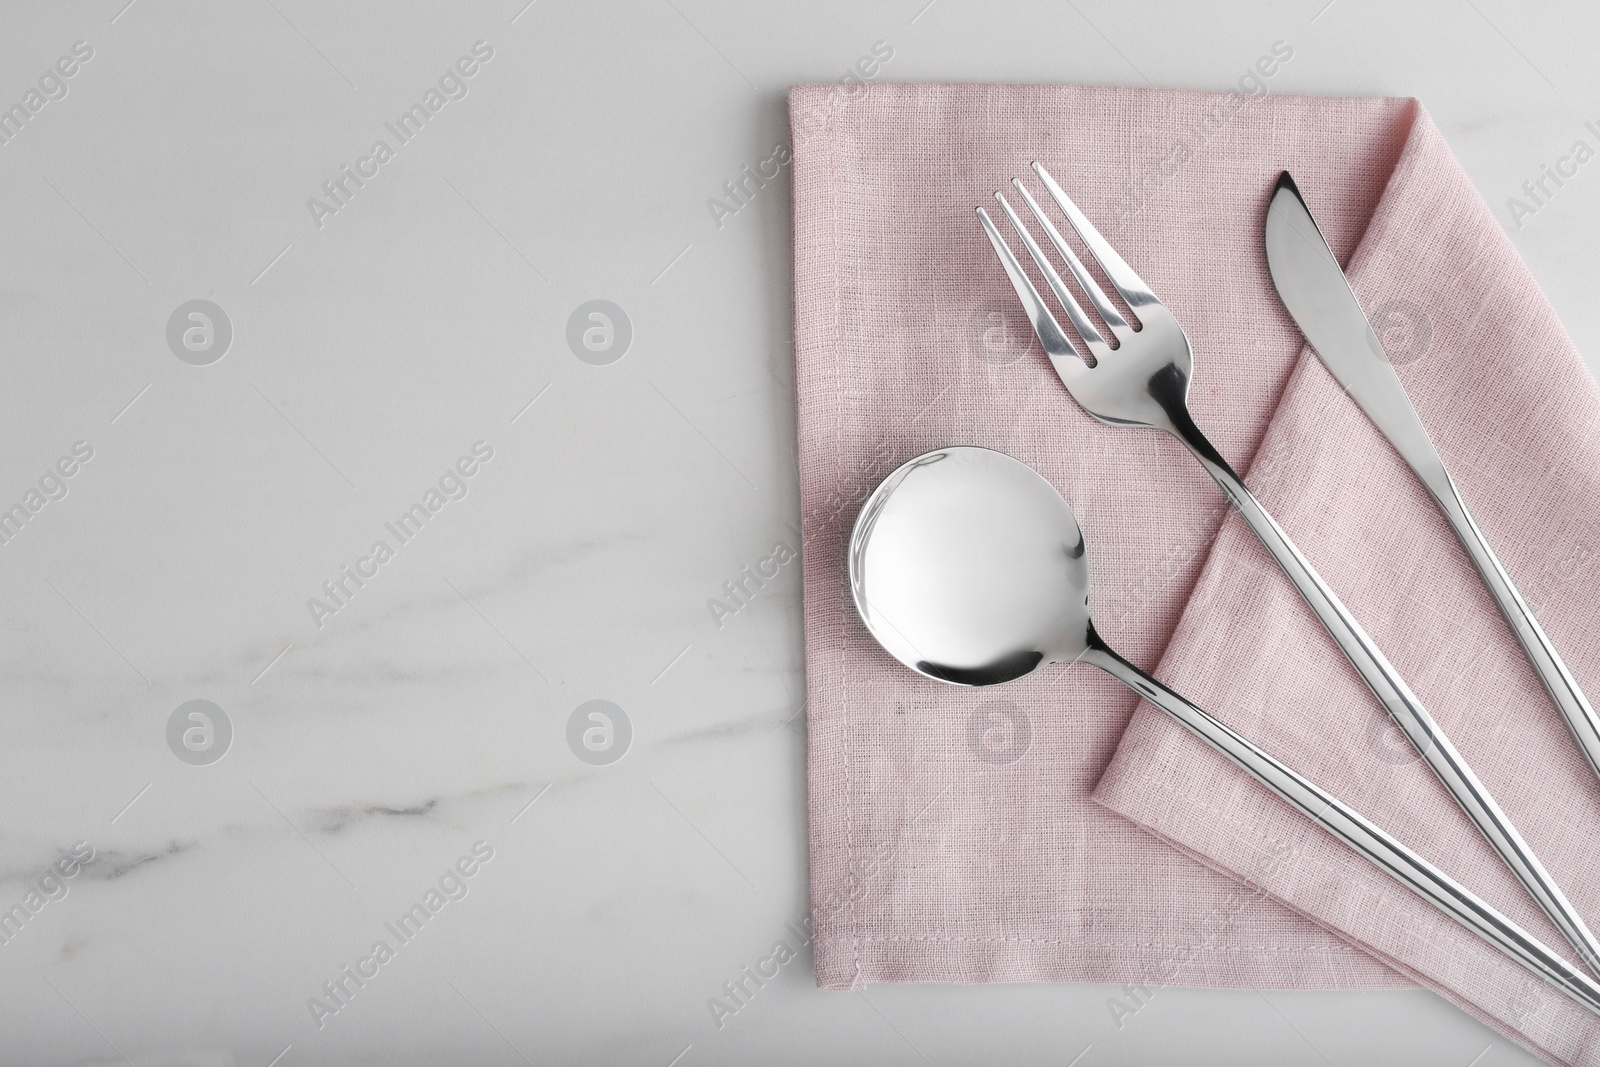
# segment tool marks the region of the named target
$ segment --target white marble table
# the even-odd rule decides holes
[[[684,0],[328,6],[293,0],[223,6],[107,1],[0,9],[0,106],[22,105],[0,129],[0,315],[6,352],[0,402],[0,507],[23,506],[0,531],[4,744],[0,746],[0,910],[0,1037],[5,1064],[872,1064],[1401,1063],[1488,1067],[1532,1060],[1432,995],[1165,990],[1118,1030],[1103,986],[873,987],[863,995],[815,991],[801,925],[808,910],[799,568],[774,548],[796,545],[785,88],[840,77],[880,44],[879,78],[1226,86],[1278,39],[1295,49],[1272,91],[1419,95],[1514,236],[1583,349],[1599,351],[1599,172],[1582,171],[1532,216],[1500,207],[1600,119],[1592,46],[1600,13],[1496,0],[1183,4],[894,2],[773,5]],[[781,173],[732,214],[707,206],[747,166]],[[778,571],[734,616],[707,609],[747,567]],[[732,1016],[707,1007],[747,967],[776,973]]]

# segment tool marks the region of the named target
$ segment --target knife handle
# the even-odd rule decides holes
[[[1213,477],[1405,735],[1499,855],[1574,948],[1590,971],[1600,975],[1600,945],[1558,886],[1475,774],[1380,650],[1300,551],[1190,418],[1175,418],[1171,428]]]
[[[1576,680],[1555,649],[1469,511],[1459,491],[1441,462],[1431,468],[1412,465],[1445,515],[1535,669],[1596,775],[1600,777],[1600,721]]]
[[[1094,636],[1080,661],[1100,668],[1130,687],[1365,858],[1435,907],[1553,986],[1593,1014],[1600,1015],[1600,985],[1402,843],[1220,721],[1117,654]]]

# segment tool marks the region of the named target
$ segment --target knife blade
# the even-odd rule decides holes
[[[1267,262],[1275,286],[1287,310],[1327,368],[1414,470],[1443,471],[1442,463],[1384,349],[1290,174],[1286,171],[1280,175],[1266,216],[1265,231]]]

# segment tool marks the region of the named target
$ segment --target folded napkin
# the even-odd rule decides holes
[[[1421,112],[1347,268],[1368,315],[1393,330],[1398,373],[1476,517],[1578,679],[1600,697],[1600,636],[1593,625],[1600,581],[1600,391],[1514,248],[1432,125]],[[1417,480],[1309,349],[1302,355],[1245,477],[1421,697],[1591,926],[1600,919],[1600,787],[1465,554]],[[1575,955],[1400,734],[1244,524],[1230,515],[1156,669],[1159,676],[1395,834],[1567,958]],[[1096,791],[1095,798],[1219,867],[1240,875],[1551,1059],[1600,1064],[1600,1023],[1359,859],[1151,708],[1139,709]],[[1239,274],[1251,288],[1269,284],[1258,253]],[[1260,867],[1261,841],[1288,844],[1280,862]],[[1287,344],[1300,342],[1280,312],[1264,320]],[[1304,185],[1320,212],[1321,182]]]
[[[1087,667],[1055,668],[999,688],[965,690],[926,680],[891,661],[859,624],[846,588],[844,545],[861,500],[893,466],[931,447],[968,443],[998,448],[1036,467],[1075,507],[1090,549],[1095,619],[1113,645],[1396,834],[1559,950],[1565,945],[1433,778],[1378,716],[1378,705],[1198,465],[1162,434],[1103,426],[1081,411],[1048,367],[971,211],[1040,159],[1185,325],[1197,357],[1191,404],[1199,421],[1379,641],[1585,914],[1600,922],[1600,792],[1449,531],[1408,472],[1309,352],[1275,296],[1264,262],[1260,224],[1278,171],[1291,169],[1388,342],[1420,412],[1488,533],[1578,675],[1600,689],[1600,645],[1582,622],[1600,590],[1597,389],[1514,251],[1424,113],[1410,100],[1270,97],[1256,78],[1251,96],[1060,86],[805,86],[792,90],[796,267],[796,369],[804,541],[812,881],[817,981],[830,989],[881,981],[1068,981],[1294,988],[1432,987],[1545,1056],[1585,1063],[1600,1027],[1398,887],[1110,679]]]

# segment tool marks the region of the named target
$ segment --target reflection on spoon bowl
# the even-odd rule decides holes
[[[1070,507],[1039,474],[1010,456],[980,447],[953,447],[919,456],[892,473],[865,503],[850,544],[849,575],[856,606],[874,636],[897,660],[930,677],[965,686],[1012,681],[1047,662],[1076,660],[1089,647],[1088,568],[1082,536]]]

